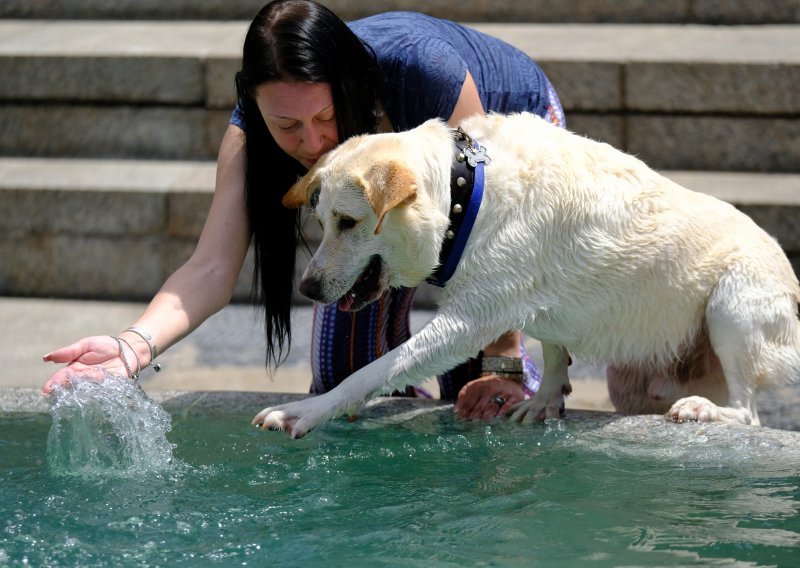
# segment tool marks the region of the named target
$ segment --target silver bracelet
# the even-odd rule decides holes
[[[155,363],[155,359],[158,355],[158,351],[151,334],[142,328],[134,326],[131,326],[124,331],[133,333],[142,338],[149,347],[151,358],[147,366],[152,366],[155,372],[160,372],[161,368],[161,364]]]
[[[135,359],[137,368],[136,372],[131,375],[131,378],[138,381],[141,370],[141,366],[138,359],[138,355],[130,343],[125,339],[121,337],[116,337],[117,340],[127,346],[131,351]],[[121,349],[121,356],[124,361],[124,355]]]
[[[108,336],[116,341],[119,351],[119,356],[123,363],[126,370],[126,377],[129,378],[138,379],[138,375],[134,377],[132,373],[129,365],[124,355],[123,350],[122,342],[121,338],[114,336]],[[138,364],[138,357],[137,359],[137,366]]]

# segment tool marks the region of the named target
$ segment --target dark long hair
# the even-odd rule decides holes
[[[282,196],[306,169],[280,149],[270,134],[254,100],[256,87],[269,81],[297,81],[330,84],[340,142],[353,135],[375,132],[377,123],[378,75],[374,53],[328,8],[309,0],[276,0],[263,7],[251,24],[244,40],[242,68],[236,75],[236,88],[245,123],[246,143],[246,205],[254,242],[254,271],[251,296],[254,302],[263,307],[267,349],[266,366],[279,365],[291,343],[290,314],[295,272],[296,250],[301,240],[298,211],[286,209],[281,204]]]

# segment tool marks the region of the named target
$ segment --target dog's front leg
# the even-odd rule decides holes
[[[542,381],[539,390],[535,396],[516,405],[510,419],[525,424],[548,418],[558,418],[562,415],[564,407],[564,397],[570,394],[572,389],[568,375],[568,368],[570,359],[568,351],[561,346],[550,344],[542,343],[544,364]]]
[[[395,390],[401,390],[407,386],[420,384],[430,377],[446,371],[477,354],[481,347],[500,335],[505,328],[500,324],[488,330],[485,324],[480,326],[474,323],[474,319],[453,311],[442,310],[416,334],[405,343],[350,376],[334,389],[324,394],[299,401],[265,409],[255,416],[253,423],[265,429],[278,430],[287,430],[293,438],[302,437],[319,424],[347,412],[354,413],[369,399],[381,393],[388,394]]]
[[[379,391],[399,348],[398,348],[359,370],[329,392],[298,401],[264,409],[253,418],[252,423],[264,429],[288,431],[292,438],[302,437],[319,424],[346,413],[353,414],[368,400],[375,391]]]

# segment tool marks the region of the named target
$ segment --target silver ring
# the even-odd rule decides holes
[[[506,402],[506,399],[500,395],[496,395],[490,400],[498,406],[502,407]]]

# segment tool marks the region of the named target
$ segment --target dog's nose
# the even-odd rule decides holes
[[[316,301],[320,301],[321,291],[321,280],[316,277],[306,277],[301,280],[299,287],[300,293],[312,300]]]

